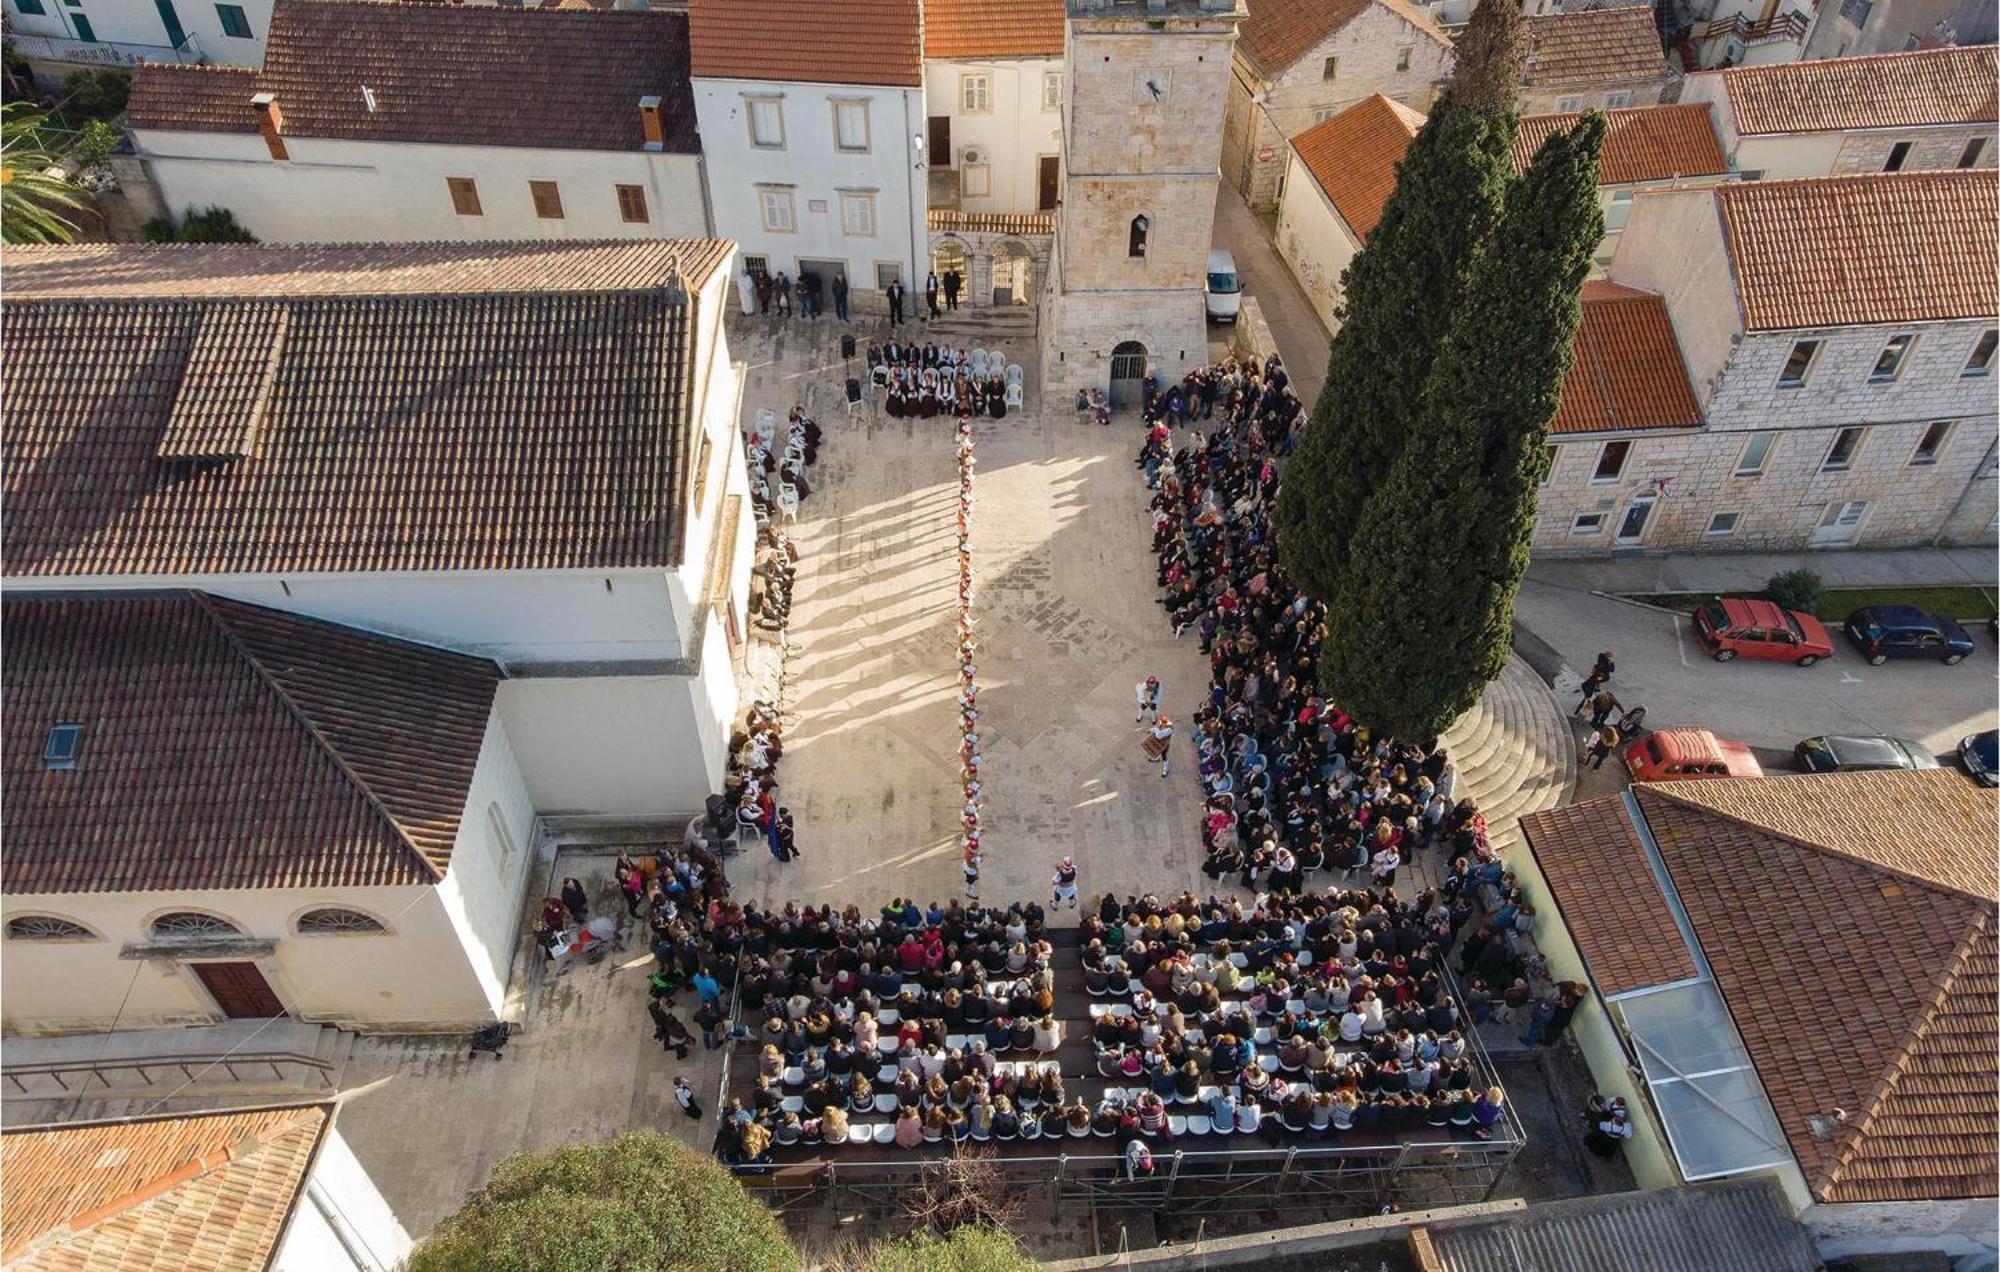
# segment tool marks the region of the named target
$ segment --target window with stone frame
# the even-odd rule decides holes
[[[1322,81],[1332,82],[1337,78],[1339,57],[1328,57],[1323,60],[1322,71]]]
[[[961,112],[965,114],[989,114],[992,108],[991,75],[966,73],[961,75]]]
[[[1823,342],[1817,339],[1803,339],[1795,342],[1777,379],[1777,387],[1784,389],[1803,387]]]
[[[98,939],[95,933],[78,923],[52,915],[21,915],[7,920],[6,936],[9,941],[86,941]]]
[[[1898,378],[1916,341],[1915,333],[1900,333],[1887,340],[1867,378],[1870,384],[1883,384],[1893,382]]]
[[[1990,328],[1978,337],[1961,373],[1965,377],[1982,377],[1990,374],[1997,346],[2000,346],[2000,332]]]
[[[1920,438],[1908,462],[1910,466],[1922,466],[1934,464],[1939,460],[1954,430],[1955,421],[1941,420],[1928,424]]]
[[[1150,221],[1146,215],[1141,214],[1134,217],[1130,223],[1128,239],[1128,256],[1134,258],[1142,258],[1147,255],[1150,230]]]
[[[150,927],[153,937],[165,939],[198,939],[242,936],[242,931],[229,921],[205,913],[187,911],[166,913],[155,919]]]
[[[368,914],[343,907],[330,906],[312,909],[301,915],[296,923],[297,931],[302,935],[344,935],[379,934],[387,931],[382,923]]]

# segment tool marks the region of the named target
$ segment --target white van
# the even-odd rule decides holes
[[[1236,265],[1230,252],[1220,249],[1213,249],[1208,256],[1205,296],[1206,315],[1210,321],[1234,323],[1240,310],[1242,288]]]

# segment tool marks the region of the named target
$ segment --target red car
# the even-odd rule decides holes
[[[1746,745],[1738,741],[1718,738],[1711,731],[1700,729],[1665,729],[1647,735],[1626,748],[1623,757],[1629,773],[1634,781],[1659,781],[1704,778],[1760,777],[1764,775],[1758,760]]]
[[[1819,620],[1808,613],[1786,610],[1767,600],[1725,597],[1703,605],[1694,613],[1693,626],[1697,641],[1714,660],[1725,662],[1739,657],[1791,661],[1800,666],[1810,666],[1834,653],[1833,641]]]

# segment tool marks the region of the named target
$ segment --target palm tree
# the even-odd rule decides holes
[[[57,170],[55,158],[45,149],[42,127],[47,114],[26,102],[12,102],[0,107],[0,240],[9,243],[61,243],[73,240],[78,227],[64,214],[66,210],[83,210],[89,206],[85,193]]]

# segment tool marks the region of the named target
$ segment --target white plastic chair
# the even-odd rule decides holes
[[[983,377],[987,375],[987,362],[985,352],[976,348],[970,351],[967,360],[967,367],[970,374],[976,377]]]
[[[796,521],[800,505],[800,499],[795,487],[788,483],[780,483],[778,505],[783,518],[788,521]]]
[[[1008,383],[1018,383],[1022,381],[1024,376],[1023,369],[1019,364],[1010,364],[1006,367],[1005,376]]]
[[[767,441],[773,438],[777,428],[778,416],[773,408],[759,408],[756,416],[758,433]]]
[[[1005,404],[1008,408],[1019,409],[1023,407],[1023,386],[1018,380],[1006,384],[1004,399]]]

